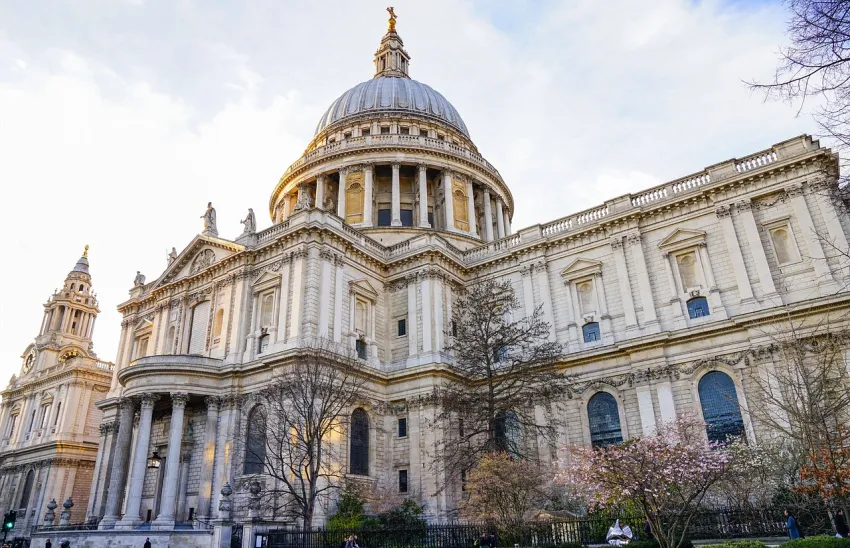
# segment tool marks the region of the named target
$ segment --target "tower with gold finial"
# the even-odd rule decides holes
[[[394,11],[394,7],[388,7],[387,12],[389,13],[388,28],[387,32],[382,39],[374,58],[375,68],[375,78],[384,77],[393,77],[410,78],[408,73],[410,56],[404,49],[402,40],[396,31],[396,24],[397,16]]]

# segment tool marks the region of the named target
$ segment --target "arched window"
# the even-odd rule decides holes
[[[369,421],[367,413],[361,408],[356,408],[351,415],[350,458],[350,474],[369,476]]]
[[[363,222],[364,201],[365,195],[363,186],[359,183],[363,173],[350,173],[349,178],[355,180],[347,185],[345,196],[345,222],[351,224]]]
[[[618,408],[616,400],[609,392],[599,392],[589,399],[587,408],[592,447],[603,447],[623,442]]]
[[[595,312],[595,302],[593,291],[593,285],[591,281],[587,281],[578,284],[577,289],[580,305],[581,312],[585,314],[592,312]]]
[[[519,419],[513,410],[498,412],[495,419],[494,430],[495,445],[497,450],[515,454],[520,454],[521,433]]]
[[[32,490],[34,481],[34,470],[31,469],[27,474],[25,480],[20,500],[19,509],[27,509]]]
[[[725,442],[731,438],[741,436],[744,432],[744,424],[740,410],[734,383],[728,375],[719,371],[713,371],[704,375],[699,382],[698,389],[703,418],[707,424],[707,433],[709,441],[718,442]]]
[[[80,292],[84,291],[84,285],[82,284],[79,285],[79,290]]]
[[[709,316],[710,314],[708,303],[706,297],[696,297],[687,301],[687,306],[689,317],[693,319]]]
[[[246,449],[244,465],[244,474],[263,474],[266,450],[266,430],[267,426],[266,413],[263,406],[256,406],[249,414],[247,423],[246,444]]]
[[[595,342],[601,340],[600,326],[598,322],[594,322],[586,324],[582,327],[584,342],[588,343]]]
[[[260,319],[260,327],[269,327],[273,325],[274,297],[274,293],[270,292],[262,296],[261,300]]]

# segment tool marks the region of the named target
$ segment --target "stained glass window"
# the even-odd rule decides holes
[[[726,374],[718,371],[712,371],[703,376],[699,383],[698,389],[703,418],[707,424],[707,433],[709,441],[720,442],[725,442],[731,438],[738,437],[744,433],[744,425],[733,380]]]
[[[623,440],[617,403],[613,395],[606,392],[598,392],[589,400],[587,408],[592,447],[603,447],[623,442]]]

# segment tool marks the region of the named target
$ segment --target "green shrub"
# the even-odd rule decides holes
[[[641,540],[629,542],[626,546],[630,548],[659,548],[659,544],[657,540],[653,539],[647,540]],[[679,548],[693,548],[693,544],[690,539],[685,539],[682,543]]]
[[[766,548],[765,544],[759,541],[751,540],[744,540],[740,541],[730,541],[722,543],[717,544],[709,545],[703,548]]]
[[[837,537],[829,535],[820,535],[791,541],[783,545],[783,548],[850,548],[850,539]]]

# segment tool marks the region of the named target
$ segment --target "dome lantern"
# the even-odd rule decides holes
[[[374,60],[376,72],[374,78],[386,77],[405,78],[409,78],[408,71],[410,56],[403,48],[403,42],[397,33],[395,28],[395,24],[397,17],[392,6],[386,9],[390,15],[388,22],[388,30],[382,39],[379,47],[374,56]]]

